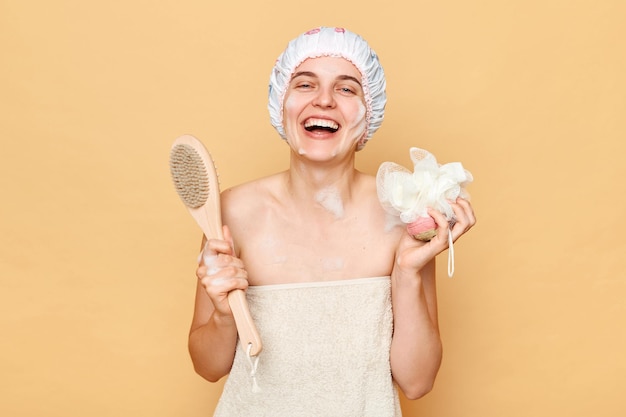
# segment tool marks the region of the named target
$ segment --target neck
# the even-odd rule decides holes
[[[359,174],[354,165],[354,154],[346,160],[339,162],[328,162],[316,163],[293,155],[289,169],[286,173],[286,189],[292,201],[298,205],[302,205],[301,209],[308,208],[315,210],[323,209],[322,212],[330,213],[336,218],[343,217],[345,209],[350,202],[358,180]]]

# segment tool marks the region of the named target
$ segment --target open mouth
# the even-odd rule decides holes
[[[312,132],[327,132],[334,133],[339,130],[339,125],[335,122],[331,120],[325,119],[318,119],[312,118],[305,121],[304,126],[305,130]]]

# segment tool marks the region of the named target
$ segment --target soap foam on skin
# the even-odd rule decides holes
[[[354,119],[353,123],[352,123],[345,128],[356,131],[359,133],[354,135],[356,142],[365,135],[366,127],[366,106],[362,101],[358,101],[358,112]],[[335,149],[332,153],[333,157],[337,156],[338,150]]]
[[[325,270],[330,270],[330,271],[343,269],[344,265],[344,260],[341,258],[326,258],[322,260],[322,265]]]
[[[361,101],[359,101],[359,112],[356,118],[354,123],[351,127],[351,128],[355,128],[360,125],[361,125],[361,130],[360,128],[361,133],[357,136],[360,136],[365,133],[366,121],[366,109],[365,104]]]
[[[353,130],[359,133],[354,135],[356,143],[365,135],[366,131],[366,109],[365,104],[361,101],[359,101],[358,112],[353,122],[346,128],[351,131]],[[337,150],[334,150],[332,155],[333,157],[337,156],[338,152]]]
[[[393,216],[389,214],[385,214],[385,232],[389,232],[393,230],[395,227],[402,226],[403,224],[398,216]]]
[[[217,264],[218,255],[214,254],[210,255],[206,254],[203,254],[202,257],[204,264],[207,268],[206,276],[207,275],[213,275],[220,271],[222,268],[218,267]]]
[[[287,256],[278,254],[276,252],[277,243],[275,239],[273,239],[270,235],[263,240],[263,246],[267,249],[269,249],[269,252],[273,253],[272,259],[268,259],[268,264],[284,264],[287,260]]]
[[[286,111],[290,109],[294,106],[294,102],[295,98],[291,95],[287,95],[284,102],[284,110]],[[306,155],[306,151],[301,147],[299,147],[297,151],[299,155]],[[284,128],[286,133],[287,133],[288,126],[286,124]],[[287,142],[289,143],[289,141],[287,138]],[[287,136],[289,136],[288,133]]]
[[[344,208],[342,200],[339,192],[336,188],[331,186],[323,189],[315,195],[315,201],[332,214],[338,219],[344,217]]]

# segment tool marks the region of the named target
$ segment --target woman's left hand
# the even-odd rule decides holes
[[[414,239],[407,231],[403,236],[396,251],[396,265],[403,272],[419,271],[431,261],[440,253],[447,249],[449,244],[449,231],[451,234],[453,242],[469,230],[476,222],[476,218],[472,206],[468,200],[461,198],[457,198],[456,201],[449,202],[454,212],[456,221],[451,225],[443,214],[437,210],[429,209],[428,214],[434,219],[437,226],[437,233],[428,243]]]

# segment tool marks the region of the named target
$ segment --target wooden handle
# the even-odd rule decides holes
[[[257,356],[262,349],[262,346],[260,337],[250,314],[244,290],[233,290],[228,295],[229,304],[233,313],[241,344],[245,352],[249,349],[250,356]]]

